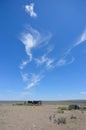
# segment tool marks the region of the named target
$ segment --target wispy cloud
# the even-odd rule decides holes
[[[25,66],[29,63],[30,65],[30,62],[33,66],[34,62],[34,61],[38,64],[43,65],[41,64],[45,64],[46,67],[49,68],[53,67],[53,64],[54,60],[50,58],[49,58],[46,56],[41,57],[43,58],[37,59],[36,56],[33,56],[33,51],[31,50],[36,49],[34,50],[38,49],[39,51],[43,49],[47,48],[47,45],[49,48],[49,44],[48,44],[51,37],[52,36],[51,33],[46,33],[48,34],[42,33],[41,33],[37,30],[32,28],[31,26],[27,26],[26,31],[22,33],[21,34],[20,39],[22,43],[22,45],[23,43],[25,47],[25,51],[27,55],[28,57],[29,55],[29,60],[25,60],[19,65],[21,66],[19,66],[22,71],[21,74],[23,80],[26,84],[26,88],[29,89],[27,88],[31,88],[38,85],[43,77],[43,75],[39,74],[35,74],[35,72],[31,71],[33,72],[27,73],[29,72],[24,73],[23,70]],[[52,47],[51,49],[47,49],[49,50],[45,53],[49,52],[48,53],[48,54],[52,51]],[[44,54],[44,51],[43,52]],[[31,73],[33,74],[30,74]]]
[[[73,44],[72,45],[70,48],[69,47],[65,53],[65,56],[69,55],[72,51],[72,50],[81,44],[86,41],[86,28],[80,36],[79,36],[78,40],[75,40],[77,41]]]
[[[29,81],[29,77],[27,73],[21,73],[21,74],[23,81],[28,82]]]
[[[35,29],[31,28],[33,27],[28,26],[27,29],[27,31],[22,33],[21,36],[20,41],[21,39],[21,41],[25,46],[26,53],[29,57],[29,60],[32,61],[32,57],[33,58],[31,50],[34,48],[41,46],[43,46],[41,45],[43,42],[43,45],[47,42],[48,42],[51,37],[51,34],[50,33],[46,36],[43,35]]]
[[[77,41],[74,45],[74,47],[77,46],[86,41],[86,29],[85,29]]]
[[[75,58],[73,56],[71,59],[67,64],[72,64],[75,60]]]
[[[56,57],[55,59],[50,57],[52,55],[51,51],[52,52],[54,48],[54,46],[50,46],[50,44],[48,44],[51,37],[52,36],[51,33],[48,33],[48,35],[44,35],[37,30],[32,28],[33,27],[28,26],[26,31],[21,34],[21,38],[20,39],[22,43],[23,45],[24,43],[26,53],[29,57],[29,60],[26,61],[26,60],[21,63],[20,65],[20,69],[23,70],[25,66],[29,63],[34,63],[34,60],[39,68],[39,66],[41,66],[46,67],[43,69],[49,69],[53,68],[60,67],[71,64],[75,61],[75,59],[72,55],[70,58],[70,54],[75,47],[79,45],[85,41],[86,41],[86,30],[83,32],[79,39],[76,43],[72,44],[72,47],[69,48],[66,52],[67,53],[63,53],[63,56],[58,58],[60,59],[58,61]],[[26,89],[28,89],[38,85],[43,77],[43,75],[39,74],[35,74],[35,72],[31,73],[33,74],[23,73],[22,71],[21,75],[23,80],[26,84]],[[41,47],[45,47],[45,50],[48,50],[44,53],[39,53],[42,55],[38,57],[38,54],[37,57],[34,57],[32,53],[33,52],[32,49],[41,48],[41,49],[38,50],[41,50],[43,48]],[[80,92],[80,94],[86,94],[86,92]],[[44,45],[46,45],[47,42],[47,46]],[[51,53],[50,55],[48,54]],[[33,62],[31,62],[32,61],[33,59]]]
[[[29,61],[28,60],[24,60],[20,65],[19,67],[21,70],[25,68],[24,67],[28,64]]]
[[[45,55],[41,56],[40,58],[36,58],[35,60],[38,66],[45,64],[43,65],[45,65],[47,69],[53,68],[54,67],[53,62],[54,64],[54,59],[49,58]]]
[[[41,80],[44,76],[41,74],[37,74],[33,73],[31,74],[25,73],[21,73],[23,81],[26,83],[26,87],[24,88],[28,89],[36,86],[40,83]]]
[[[49,45],[47,49],[47,54],[48,54],[54,50],[54,45]]]
[[[71,51],[81,44],[86,41],[86,28],[78,39],[76,43],[75,41],[74,45],[73,43],[71,47],[67,49],[67,50],[64,54],[64,56],[65,58],[69,56],[71,52],[72,53],[73,52]],[[67,63],[65,59],[60,59],[57,64],[58,66],[62,66],[66,64],[71,64],[75,61],[75,58],[73,56],[72,59],[69,63]]]
[[[29,4],[31,5],[25,5],[25,10],[30,16],[35,18],[36,16],[37,18],[37,14],[34,10],[34,3]]]
[[[47,70],[48,69],[50,69],[55,67],[54,64],[54,59],[51,59],[49,57],[46,63]]]
[[[65,60],[67,59],[62,58],[57,61],[57,66],[61,66],[65,65],[67,61]]]
[[[73,56],[70,60],[65,57],[66,58],[62,58],[57,61],[56,66],[59,67],[64,66],[70,64],[72,64],[74,62],[75,58]]]
[[[33,88],[31,87],[37,86],[43,77],[44,76],[39,74],[35,75],[37,74],[32,74],[30,81],[27,86],[26,89]]]
[[[25,46],[25,48],[26,52],[30,59],[30,62],[32,60],[32,56],[31,49],[35,47],[39,44],[40,37],[41,37],[39,32],[34,29],[30,27],[28,27],[28,31],[21,34],[21,39],[20,39]]]

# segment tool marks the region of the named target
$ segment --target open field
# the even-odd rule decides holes
[[[67,105],[74,104],[78,104],[82,106],[86,106],[86,100],[61,100],[59,101],[42,101],[44,105]],[[0,101],[0,104],[18,104],[16,103],[20,104],[25,102],[24,101]]]
[[[81,106],[86,106],[86,100],[62,100],[58,101],[43,101],[44,104],[51,105],[66,105],[75,104],[79,104]]]
[[[0,130],[86,130],[86,110],[71,110],[71,111],[64,109],[67,107],[67,103],[66,105],[52,105],[52,103],[48,105],[46,103],[41,106],[31,106],[19,105],[15,105],[3,103],[1,103],[0,106]],[[48,101],[47,103],[49,103]],[[62,109],[63,107],[63,111]]]

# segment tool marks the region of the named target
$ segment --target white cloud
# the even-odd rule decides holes
[[[71,60],[69,60],[65,57],[66,58],[62,58],[58,60],[56,66],[59,67],[66,65],[71,64],[74,62],[75,58],[73,57],[72,56]]]
[[[22,62],[19,67],[21,69],[25,69],[23,68],[27,65],[29,61],[27,60],[26,60]]]
[[[27,30],[28,31],[21,34],[21,38],[20,39],[21,41],[25,46],[26,53],[29,57],[29,59],[31,62],[33,57],[31,51],[32,49],[43,45],[47,42],[48,42],[51,37],[51,34],[50,33],[46,36],[41,35],[39,32],[31,27],[28,27]]]
[[[23,70],[25,66],[33,60],[34,61],[35,58],[37,60],[35,60],[38,64],[42,65],[41,64],[45,63],[45,64],[47,68],[51,68],[53,65],[52,65],[54,61],[53,60],[53,59],[46,57],[48,56],[41,57],[43,58],[39,60],[34,57],[33,56],[32,52],[34,52],[31,50],[36,49],[45,48],[49,42],[49,41],[51,37],[51,33],[43,34],[29,26],[27,26],[27,30],[25,32],[21,33],[21,35],[20,39],[22,43],[22,45],[23,43],[25,47],[25,51],[28,56],[29,56],[29,60],[27,60],[23,61],[20,65],[20,69],[22,69]],[[28,89],[29,88],[33,88],[31,87],[37,86],[43,77],[41,74],[36,74],[38,75],[34,74],[30,74],[21,72],[21,75],[23,80],[26,84],[26,88]],[[50,52],[52,49],[51,47]],[[33,62],[31,63],[33,64]]]
[[[81,35],[78,40],[74,45],[74,47],[77,46],[82,43],[86,41],[86,28],[83,33]]]
[[[67,50],[64,55],[66,57],[71,53],[74,48],[86,41],[86,28],[78,39],[77,42],[76,42],[72,45],[73,46],[68,49]],[[72,60],[68,63],[66,63],[66,60],[64,59],[60,59],[57,64],[58,66],[62,66],[66,64],[69,64],[73,63],[75,59],[76,58],[72,58]]]
[[[35,60],[38,66],[39,65],[44,64],[47,60],[47,58],[44,54],[42,57],[38,59],[37,57]]]
[[[37,17],[37,13],[35,13],[34,8],[34,3],[29,4],[31,5],[25,5],[25,11],[32,17]]]
[[[72,59],[66,64],[72,64],[75,60],[75,58],[73,56]]]
[[[29,77],[27,73],[21,73],[21,74],[23,81],[28,82],[29,81]]]
[[[77,42],[76,42],[72,45],[73,46],[68,49],[67,50],[65,53],[65,57],[66,57],[71,53],[74,48],[86,41],[86,28],[78,39]],[[60,59],[58,62],[58,66],[61,66],[67,64],[70,64],[74,62],[75,58],[72,57],[72,60],[68,63],[66,63],[66,60],[64,59]]]
[[[47,54],[53,51],[54,49],[54,45],[51,46],[50,44],[47,49]]]
[[[54,68],[53,62],[54,64],[54,59],[51,59],[49,57],[46,63],[46,65],[47,69]]]
[[[38,85],[41,80],[44,76],[40,74],[33,74],[35,73],[29,74],[25,73],[21,73],[22,78],[25,83],[27,84],[25,88],[28,89]]]
[[[64,58],[61,58],[59,61],[58,59],[57,66],[62,66],[66,64],[66,60]]]
[[[43,77],[42,75],[38,74],[39,75],[33,74],[32,75],[32,76],[30,80],[30,84],[29,82],[26,88],[27,89],[31,88],[38,85],[41,80]]]
[[[54,59],[49,58],[45,55],[42,56],[42,57],[38,59],[37,57],[35,60],[38,66],[41,65],[46,64],[44,65],[48,68],[47,69],[53,68],[54,67],[53,62],[54,64]]]
[[[65,53],[65,56],[67,56],[71,53],[74,48],[86,41],[86,28],[78,39],[77,42],[76,42],[68,49],[67,50]]]

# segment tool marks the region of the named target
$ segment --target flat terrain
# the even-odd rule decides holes
[[[58,109],[59,105],[51,105],[33,106],[16,105],[8,104],[0,104],[0,130],[86,130],[86,111],[84,110],[74,110],[68,111],[70,110],[58,111]]]

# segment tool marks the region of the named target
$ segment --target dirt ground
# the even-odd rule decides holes
[[[62,113],[63,112],[58,112],[58,105],[51,105],[33,106],[22,106],[5,104],[1,104],[0,107],[0,130],[86,130],[86,111],[77,110],[73,110],[69,111],[70,110],[66,110]]]

